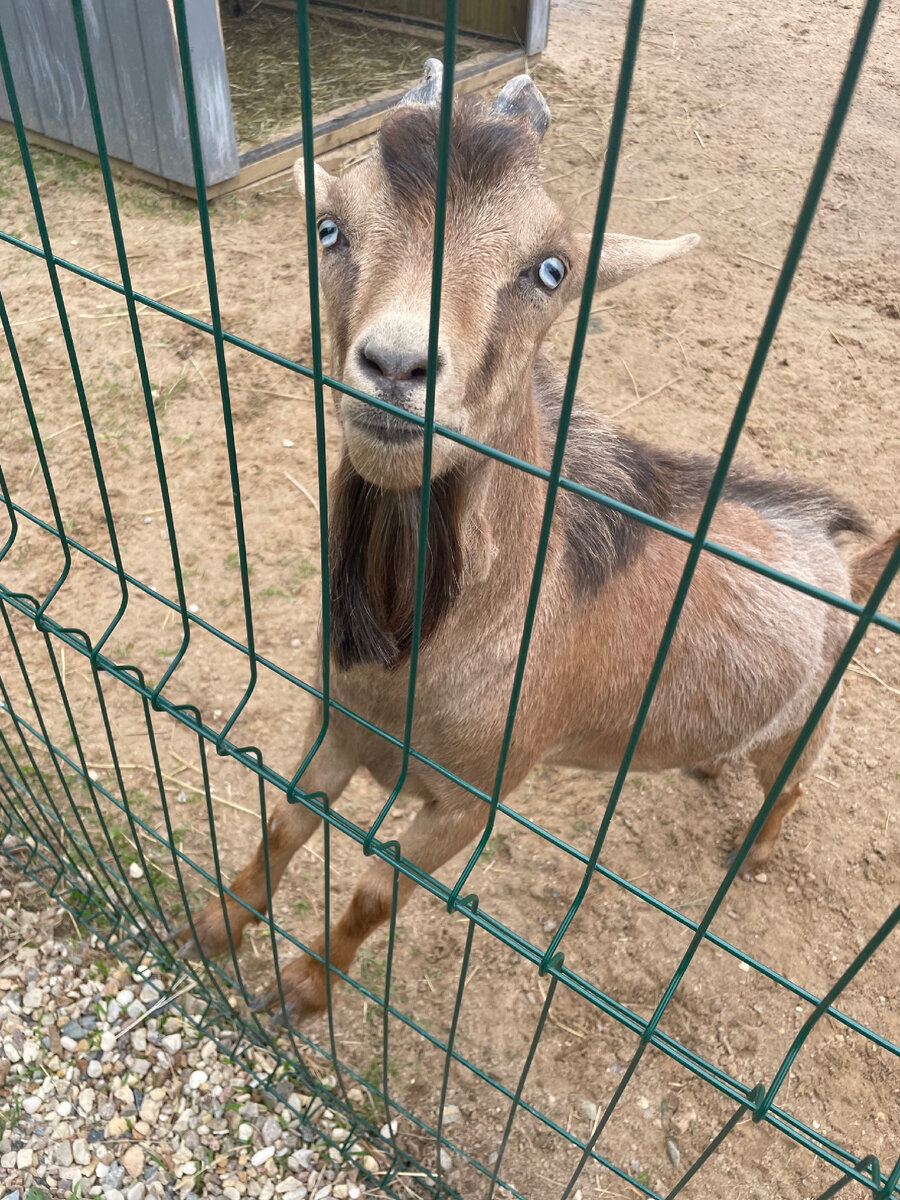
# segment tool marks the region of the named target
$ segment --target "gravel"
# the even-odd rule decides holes
[[[193,1200],[219,1196],[229,1200],[349,1200],[381,1194],[359,1177],[359,1171],[273,1095],[255,1090],[242,1068],[219,1053],[214,1043],[197,1035],[189,1021],[173,1011],[144,1016],[147,1007],[158,1002],[161,982],[148,966],[146,977],[131,972],[92,943],[66,941],[62,912],[33,885],[6,867],[0,874],[0,1200],[71,1200],[102,1196],[106,1200]],[[321,1108],[316,1115],[318,1127],[331,1135],[340,1118]],[[369,1146],[358,1143],[358,1159],[370,1172],[379,1168]],[[284,1098],[301,1110],[310,1098],[299,1091]],[[261,1050],[247,1052],[260,1055],[260,1074],[272,1065]],[[351,1090],[350,1099],[360,1103],[366,1097]]]

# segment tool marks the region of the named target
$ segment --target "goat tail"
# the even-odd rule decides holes
[[[849,564],[851,584],[851,596],[854,602],[862,604],[868,599],[870,594],[894,550],[900,541],[900,529],[896,529],[887,539],[876,546],[868,548],[853,557]]]

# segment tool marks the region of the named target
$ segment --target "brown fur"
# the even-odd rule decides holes
[[[560,404],[560,385],[538,351],[551,324],[580,288],[586,246],[541,188],[537,162],[538,139],[526,120],[471,102],[454,113],[435,411],[437,421],[544,468],[551,460]],[[557,505],[502,790],[506,797],[539,761],[613,771],[621,760],[684,566],[687,545],[593,502],[562,492]],[[543,481],[436,437],[421,646],[411,742],[423,754],[484,792],[492,792],[546,495]],[[770,790],[847,637],[849,614],[706,552],[700,558],[634,758],[635,769],[696,768],[713,775],[727,760],[750,759],[764,791]],[[411,375],[388,376],[373,367],[385,345],[419,362],[428,336],[437,128],[435,112],[413,104],[386,119],[377,152],[338,181],[318,173],[318,211],[338,223],[342,240],[322,255],[321,279],[333,337],[335,375],[407,412],[424,413],[424,385]],[[402,414],[385,417],[363,401],[338,394],[345,448],[331,496],[332,696],[343,706],[394,736],[404,729],[418,540],[422,445],[419,435],[405,436]],[[844,565],[835,538],[866,528],[857,512],[818,484],[736,468],[730,473],[710,530],[713,540],[835,593],[864,597],[885,564],[896,538]],[[564,463],[571,477],[624,503],[694,528],[715,468],[714,460],[651,447],[630,438],[584,408],[575,409]],[[402,853],[422,871],[432,872],[471,842],[487,820],[487,805],[413,757],[403,789],[424,803],[402,839]],[[395,745],[333,709],[328,732],[301,781],[307,793],[326,792],[334,805],[355,771],[363,765],[387,792],[397,784],[403,755]],[[284,800],[270,819],[266,840],[231,887],[257,913],[266,912],[266,842],[272,887],[319,821],[305,805]],[[360,944],[390,913],[393,868],[376,858],[329,936],[331,962],[346,972]],[[814,732],[744,865],[749,870],[762,865],[828,738],[835,702]],[[295,1021],[322,1011],[326,1001],[324,968],[302,956],[281,969],[286,1018]],[[255,916],[231,900],[211,902],[195,919],[195,938],[207,953],[223,953]],[[610,235],[604,285],[688,248],[684,238],[661,245]],[[568,266],[558,290],[541,288],[537,267],[550,254]],[[319,733],[321,714],[311,717],[304,752]],[[398,903],[405,903],[413,884],[401,874]],[[263,1007],[278,1002],[275,988],[262,997]],[[518,80],[513,97],[532,87]]]

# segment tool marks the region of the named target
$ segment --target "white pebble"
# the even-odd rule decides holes
[[[33,1163],[33,1149],[26,1147],[19,1150],[16,1157],[16,1166],[19,1170],[32,1168]]]
[[[138,862],[134,861],[129,864],[128,873],[130,878],[134,880],[138,880],[142,878],[144,873],[142,868]]]
[[[169,1053],[175,1054],[182,1049],[182,1038],[180,1033],[173,1033],[162,1038],[162,1047]]]
[[[117,994],[115,998],[118,1004],[123,1008],[127,1007],[135,998],[133,991],[129,989],[121,989]]]
[[[87,1065],[86,1072],[89,1078],[96,1079],[100,1078],[102,1075],[102,1068],[101,1063],[97,1060],[90,1060]]]
[[[252,1165],[257,1167],[262,1165],[275,1155],[275,1150],[274,1145],[260,1149],[250,1159]]]
[[[107,1053],[115,1048],[116,1044],[116,1036],[110,1031],[106,1031],[101,1034],[100,1047],[103,1052]]]
[[[442,1170],[446,1172],[452,1169],[453,1164],[453,1160],[450,1154],[441,1146],[440,1153],[440,1165]]]
[[[77,1042],[69,1036],[61,1036],[60,1041],[62,1048],[71,1053],[77,1049]],[[18,1058],[11,1060],[14,1061],[18,1061]]]
[[[240,1123],[237,1132],[238,1141],[247,1142],[252,1140],[254,1133],[253,1127],[247,1123]]]
[[[289,439],[284,439],[282,444],[286,448],[290,448],[294,447],[295,443]]]
[[[71,1114],[72,1110],[72,1104],[67,1100],[61,1100],[56,1107],[56,1111],[59,1116],[65,1118]]]
[[[188,1080],[188,1087],[194,1091],[199,1088],[208,1081],[208,1076],[205,1070],[199,1069],[192,1072]]]
[[[41,1098],[38,1096],[27,1096],[22,1104],[24,1111],[30,1115],[32,1115],[40,1109],[42,1102]]]
[[[96,1095],[94,1089],[88,1087],[82,1089],[78,1097],[78,1107],[85,1115],[89,1115],[93,1111]]]

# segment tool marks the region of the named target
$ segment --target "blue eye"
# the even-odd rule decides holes
[[[540,282],[545,288],[552,291],[558,288],[566,274],[566,266],[558,257],[549,257],[540,263],[537,270],[537,275]]]
[[[324,218],[319,221],[317,226],[319,239],[321,246],[325,248],[331,247],[337,243],[340,231],[337,224],[329,218]]]

